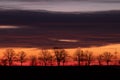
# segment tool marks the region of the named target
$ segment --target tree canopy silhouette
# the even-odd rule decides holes
[[[63,60],[63,66],[66,60],[67,53],[66,53],[65,49],[56,47],[54,47],[54,53],[56,58],[57,64],[59,67],[60,65],[60,64]]]
[[[113,58],[113,55],[109,52],[104,52],[103,55],[105,61],[108,66],[109,64],[110,63],[112,58]]]
[[[85,58],[85,53],[84,55],[83,49],[82,51],[79,47],[74,54],[74,57],[77,62],[78,60],[78,66],[82,65],[81,64],[81,62],[83,62]]]
[[[26,56],[27,56],[25,52],[23,51],[19,52],[17,55],[17,59],[21,64],[22,67],[23,62],[27,61],[26,60]]]
[[[14,59],[15,61],[16,56],[15,51],[12,49],[6,49],[6,50],[3,56],[5,60],[7,60],[9,66],[12,66]]]
[[[47,63],[53,60],[51,59],[53,58],[50,52],[46,49],[42,49],[40,54],[39,52],[39,58],[38,58],[40,62],[41,60],[44,64],[44,66],[47,66]]]

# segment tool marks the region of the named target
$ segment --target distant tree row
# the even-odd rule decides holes
[[[3,66],[25,66],[24,62],[25,63],[28,63],[30,67],[31,66],[55,66],[53,65],[58,66],[65,66],[65,63],[70,62],[68,63],[72,63],[68,65],[71,66],[71,64],[77,62],[77,65],[80,66],[89,66],[94,64],[92,63],[95,63],[95,64],[94,65],[98,65],[99,63],[100,67],[102,65],[107,65],[107,66],[111,64],[109,63],[116,63],[113,65],[119,65],[120,63],[120,61],[115,54],[113,54],[110,52],[105,52],[101,54],[97,55],[99,56],[94,56],[92,52],[88,51],[84,51],[79,48],[76,51],[72,56],[68,54],[68,53],[65,49],[56,47],[53,48],[53,52],[52,54],[49,50],[45,49],[41,49],[41,53],[40,51],[39,55],[33,55],[35,54],[28,56],[26,55],[28,54],[23,51],[17,53],[12,49],[6,49],[6,50],[3,54],[3,55],[0,60],[0,65]],[[13,64],[15,63],[20,63],[18,64]],[[72,58],[72,62],[71,60]],[[95,62],[97,62],[96,64]],[[76,67],[76,64],[75,65]]]

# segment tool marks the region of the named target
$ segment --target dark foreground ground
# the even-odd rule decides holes
[[[0,78],[2,78],[2,80],[11,80],[15,79],[16,80],[46,80],[44,79],[49,80],[112,80],[110,79],[115,80],[120,80],[119,77],[120,79],[120,66],[108,66],[100,67],[96,66],[86,67],[71,67],[73,66],[69,67],[68,66],[66,67],[0,67]]]

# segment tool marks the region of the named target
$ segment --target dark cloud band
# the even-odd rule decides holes
[[[0,29],[0,47],[45,47],[53,47],[57,46],[70,48],[71,47],[83,47],[100,46],[110,44],[119,44],[120,42],[120,11],[109,11],[105,12],[85,13],[80,14],[72,13],[64,13],[44,11],[31,11],[11,10],[3,11],[0,11],[0,25],[9,26],[9,25],[13,26],[17,26],[20,28],[18,29]],[[75,40],[74,41],[74,42],[71,41]]]

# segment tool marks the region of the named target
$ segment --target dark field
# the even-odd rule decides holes
[[[120,72],[120,66],[94,66],[88,67],[90,66],[78,67],[71,67],[73,66],[69,67],[68,66],[64,67],[0,67],[0,71],[3,76],[1,77],[4,77],[6,79],[12,79],[16,78],[20,80],[26,80],[30,79],[35,80],[45,80],[43,79],[50,80],[48,79],[53,80],[81,80],[79,79],[87,80],[85,79],[90,80],[107,80],[111,79],[115,80],[119,80]]]

